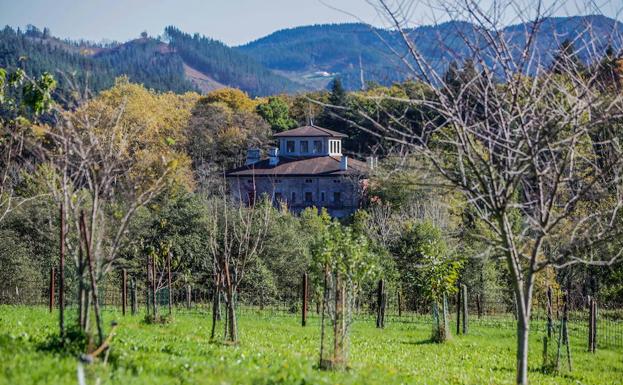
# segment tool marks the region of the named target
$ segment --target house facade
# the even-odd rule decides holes
[[[269,151],[268,157],[262,158],[259,149],[248,149],[246,165],[226,172],[231,192],[235,199],[250,204],[264,195],[270,197],[275,205],[285,204],[293,212],[298,213],[307,207],[313,206],[326,208],[331,216],[340,218],[350,215],[360,207],[367,183],[370,168],[367,163],[350,158],[342,154],[342,140],[346,135],[320,127],[310,125],[275,134],[278,146]]]

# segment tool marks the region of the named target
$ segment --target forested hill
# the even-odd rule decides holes
[[[50,35],[46,28],[42,31],[30,25],[24,32],[6,27],[0,31],[0,67],[11,68],[21,67],[35,77],[45,71],[54,73],[59,83],[60,94],[69,92],[70,82],[83,87],[87,85],[94,92],[113,86],[115,77],[126,75],[133,81],[158,90],[180,92],[192,90],[205,92],[227,86],[239,88],[254,96],[296,91],[304,87],[274,73],[243,53],[236,51],[217,41],[197,35],[187,35],[172,27],[167,28],[168,43],[145,35],[122,44],[102,45],[61,40]]]
[[[272,72],[242,52],[232,49],[221,42],[198,34],[191,35],[183,32],[172,26],[165,28],[165,37],[169,42],[169,46],[191,67],[203,73],[212,75],[215,80],[223,84],[232,85],[257,95],[267,95],[282,92],[292,92],[302,89],[300,85]]]
[[[369,81],[385,85],[404,80],[405,66],[391,49],[404,54],[404,45],[395,31],[374,29],[366,24],[347,24],[315,25],[282,30],[242,46],[231,48],[220,42],[198,34],[190,35],[172,26],[166,27],[163,40],[151,38],[146,35],[128,42],[103,45],[67,41],[54,38],[47,29],[42,30],[29,26],[24,32],[7,27],[0,31],[0,67],[22,67],[35,77],[44,71],[53,72],[60,81],[60,92],[67,92],[69,82],[59,72],[73,75],[78,84],[88,84],[92,90],[97,91],[111,86],[117,76],[123,75],[150,88],[179,92],[194,90],[205,92],[227,86],[239,88],[253,96],[259,96],[326,88],[333,77],[340,77],[346,89],[359,89]],[[592,53],[585,50],[577,51],[578,57],[587,64],[598,59],[610,44],[617,51],[622,48],[623,23],[602,16],[575,16],[544,19],[536,39],[534,56],[544,65],[548,64],[564,40],[576,41],[578,48],[590,32],[595,39]],[[475,26],[465,22],[450,22],[439,25],[418,27],[407,31],[426,59],[442,72],[456,56],[469,52],[463,40],[463,36],[474,37]],[[506,27],[501,34],[511,43],[521,43],[528,25],[521,24]]]
[[[266,66],[301,82],[318,85],[321,79],[325,77],[325,83],[335,76],[340,76],[346,88],[357,89],[369,81],[386,84],[403,79],[404,65],[392,50],[404,53],[404,45],[395,31],[373,28],[363,24],[327,24],[285,29],[236,48],[253,57]],[[620,50],[623,36],[623,24],[605,16],[590,16],[554,17],[543,20],[536,38],[535,55],[542,65],[548,65],[563,41],[568,40],[577,43],[578,56],[587,64],[601,56],[608,46],[612,45],[615,50]],[[424,26],[406,31],[426,60],[442,71],[458,56],[469,53],[462,36],[474,37],[475,26],[466,22],[449,22],[434,26]],[[509,43],[521,43],[530,25],[519,24],[506,27],[501,33]],[[583,42],[590,41],[587,36],[590,32],[596,39],[592,52],[579,49]]]

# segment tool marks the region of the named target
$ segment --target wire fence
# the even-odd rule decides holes
[[[242,314],[249,313],[276,316],[301,317],[302,300],[302,291],[269,296],[253,291],[240,291],[237,296],[237,311]],[[501,301],[489,301],[473,296],[468,296],[468,321],[470,330],[481,328],[499,328],[514,330],[517,326],[513,303]],[[37,282],[23,282],[20,286],[8,287],[0,285],[0,304],[32,306],[58,306],[58,285],[55,285],[54,300],[50,302],[50,286]],[[596,326],[597,348],[623,348],[623,307],[614,305],[598,304]],[[171,290],[171,306],[174,313],[193,312],[205,315],[211,313],[215,293],[210,287],[179,285]],[[407,305],[398,293],[388,294],[386,295],[384,315],[387,323],[430,323],[430,306],[424,301],[414,304]],[[589,304],[576,303],[568,312],[568,328],[570,337],[588,340],[589,330]],[[123,306],[123,289],[116,285],[105,285],[99,292],[100,307],[105,310],[121,310]],[[140,285],[135,286],[128,284],[126,291],[126,312],[144,312],[148,293],[146,289]],[[373,322],[377,315],[377,301],[375,296],[368,296],[357,298],[354,311],[355,320]],[[547,311],[543,301],[536,300],[533,307],[530,328],[533,333],[545,333],[547,329]],[[169,291],[167,287],[158,288],[156,296],[159,310],[163,315],[168,311]],[[307,301],[308,307],[307,316],[311,318],[318,317],[320,310],[320,299],[312,291]],[[452,296],[449,300],[450,326],[456,324],[459,299]],[[77,294],[71,290],[65,290],[65,307],[70,308],[77,306]],[[560,303],[553,308],[553,318],[555,325],[562,318]]]

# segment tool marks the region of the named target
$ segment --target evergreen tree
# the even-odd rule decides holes
[[[578,57],[573,42],[568,39],[563,41],[559,48],[554,55],[552,64],[550,68],[551,72],[558,74],[570,73],[579,74],[584,73],[586,69],[584,65]]]

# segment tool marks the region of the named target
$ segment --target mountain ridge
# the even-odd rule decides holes
[[[47,28],[42,31],[30,25],[25,32],[7,27],[0,31],[0,67],[24,67],[37,75],[44,71],[53,72],[57,70],[76,74],[83,82],[90,76],[94,91],[109,87],[117,76],[124,75],[151,88],[176,92],[193,91],[205,92],[227,86],[239,88],[254,96],[299,92],[326,88],[333,77],[340,77],[346,89],[364,88],[366,81],[386,85],[406,79],[404,65],[388,46],[404,54],[405,48],[398,33],[394,30],[375,27],[361,23],[334,23],[309,25],[282,29],[239,46],[230,47],[219,41],[196,33],[191,35],[171,26],[167,27],[161,37],[150,37],[145,34],[127,41],[104,44],[60,39],[52,36]],[[597,36],[595,52],[578,51],[578,56],[587,63],[594,61],[610,45],[617,50],[622,49],[623,23],[602,15],[586,15],[542,19],[534,52],[546,65],[564,38],[582,42],[591,33]],[[443,71],[452,60],[468,53],[461,34],[477,39],[477,27],[465,21],[450,21],[436,25],[422,26],[406,30],[408,35],[437,70]],[[500,31],[509,42],[520,44],[530,23],[508,25]]]

